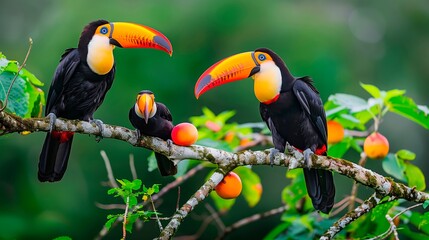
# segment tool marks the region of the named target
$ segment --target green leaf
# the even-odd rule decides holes
[[[133,225],[138,218],[138,215],[136,214],[130,214],[127,217],[126,227],[125,225],[126,231],[129,231],[127,232],[132,233],[132,229]]]
[[[136,196],[134,195],[130,195],[129,197],[129,201],[128,205],[129,203],[130,208],[135,207],[133,206],[137,205],[138,201]],[[125,201],[126,204],[126,199],[124,199]]]
[[[423,204],[423,208],[426,209],[429,205],[429,200],[425,200],[425,202]]]
[[[388,106],[390,111],[400,115],[419,124],[424,127],[424,128],[429,129],[429,112],[426,106],[417,106],[414,101],[410,98],[405,96],[395,96],[397,97],[392,97],[389,101]]]
[[[294,169],[286,172],[286,177],[292,179],[292,182],[282,190],[282,201],[286,203],[289,206],[296,206],[299,201],[303,198],[308,198],[306,188],[305,181],[302,169]],[[289,210],[291,211],[295,211],[295,207]]]
[[[110,215],[108,216],[109,220],[105,223],[105,226],[107,230],[111,230],[110,229],[113,223],[117,220],[118,216],[114,216]],[[109,216],[112,216],[112,217],[109,218]]]
[[[385,98],[384,96],[384,101],[387,102],[393,97],[401,96],[405,94],[407,92],[404,90],[395,89],[387,91]]]
[[[262,193],[262,187],[261,182],[259,176],[248,167],[239,167],[234,170],[234,172],[238,174],[242,182],[243,189],[242,190],[242,194],[249,205],[249,207],[253,207],[260,201]]]
[[[216,192],[214,191],[213,190],[210,194],[211,197],[217,209],[221,212],[227,212],[234,204],[236,200],[237,199],[224,199],[218,196]]]
[[[406,166],[405,170],[405,174],[408,181],[407,181],[409,186],[412,187],[416,187],[416,189],[421,191],[425,190],[426,186],[425,181],[425,177],[421,169],[414,165],[408,162],[406,162],[405,165]]]
[[[3,54],[0,54],[0,101],[5,102],[6,97],[8,90],[12,83],[12,80],[18,75],[13,83],[8,100],[6,110],[19,116],[24,118],[31,117],[40,117],[42,112],[42,107],[45,103],[43,91],[37,87],[43,86],[43,83],[27,70],[23,68],[19,73],[17,72],[19,67],[17,61],[13,61],[7,60]]]
[[[398,202],[396,201],[392,201],[390,202],[384,203],[376,206],[371,212],[371,221],[387,221],[385,216],[386,216],[390,209],[398,204]]]
[[[382,160],[382,166],[384,171],[389,174],[402,181],[407,182],[407,179],[405,175],[405,169],[406,167],[402,159],[398,159],[395,154],[388,154],[385,159]]]
[[[361,87],[363,88],[375,98],[380,98],[381,96],[380,89],[375,86],[370,84],[366,84],[360,83]]]
[[[340,93],[336,93],[338,94],[330,95],[329,100],[333,101],[336,105],[342,106],[348,109],[353,113],[355,112],[359,112],[367,109],[368,105],[367,101],[359,97],[353,95]]]
[[[117,189],[116,188],[112,188],[110,189],[106,192],[110,195],[111,195],[117,192]]]
[[[328,155],[333,157],[340,158],[346,153],[350,146],[349,141],[344,141],[344,138],[343,141],[340,142],[330,146],[328,149]]]
[[[403,150],[399,150],[396,154],[398,158],[408,161],[414,160],[416,158],[416,154],[408,150],[402,149]]]
[[[72,238],[68,236],[60,236],[53,239],[54,240],[72,240]]]
[[[142,181],[140,179],[136,179],[131,182],[131,187],[133,190],[137,190],[140,189],[141,185],[142,187]]]
[[[214,120],[216,116],[209,108],[205,107],[203,107],[202,111],[203,113],[208,119],[213,120]]]

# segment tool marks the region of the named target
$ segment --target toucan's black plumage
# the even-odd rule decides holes
[[[262,118],[266,123],[271,131],[274,145],[277,150],[284,152],[287,142],[304,153],[305,158],[309,161],[310,151],[319,155],[326,155],[327,147],[327,128],[325,111],[318,92],[309,77],[303,77],[297,78],[291,75],[282,59],[274,52],[266,48],[261,48],[254,51],[237,54],[220,61],[209,68],[201,75],[195,86],[195,94],[197,98],[205,92],[219,85],[226,83],[251,77],[254,79],[254,91],[257,98],[260,102],[260,113]],[[307,189],[314,208],[328,214],[334,204],[335,190],[332,173],[329,171],[304,168]]]
[[[168,108],[162,103],[153,101],[155,98],[152,92],[148,90],[142,90],[137,97],[136,104],[129,110],[129,119],[131,123],[137,130],[140,134],[149,136],[158,137],[164,140],[171,140],[171,133],[174,126],[172,122],[173,121],[172,116]],[[166,176],[175,175],[177,172],[177,166],[165,156],[155,152],[155,156],[157,160],[158,168],[162,176]]]
[[[155,48],[166,51],[171,55],[172,51],[171,44],[165,36],[153,29],[137,24],[120,22],[116,23],[110,23],[104,20],[98,20],[88,24],[82,32],[77,48],[68,48],[62,56],[59,64],[56,69],[48,94],[45,114],[51,116],[51,120],[55,120],[58,117],[88,121],[93,119],[93,114],[102,103],[108,90],[112,87],[115,73],[115,64],[113,56],[114,45],[126,48],[142,48],[146,47]],[[65,132],[53,130],[46,136],[39,160],[39,166],[38,177],[41,182],[48,181],[52,182],[61,180],[66,170],[73,138],[73,132]]]
[[[327,147],[327,130],[326,117],[323,105],[318,92],[309,77],[296,78],[292,77],[285,64],[279,56],[270,50],[266,49],[258,49],[255,51],[265,52],[271,56],[274,62],[280,69],[282,76],[282,87],[278,99],[269,104],[260,103],[260,113],[262,118],[267,124],[273,135],[273,141],[275,148],[282,152],[285,151],[286,142],[303,151],[309,149],[319,155],[326,155]],[[334,202],[335,190],[332,173],[329,171],[304,168],[304,172],[308,194],[312,200],[314,208],[328,214],[332,207]]]

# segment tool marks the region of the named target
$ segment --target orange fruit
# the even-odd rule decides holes
[[[329,120],[330,121],[327,121],[328,140],[329,145],[330,144],[337,143],[343,140],[344,136],[344,130],[343,126],[339,123],[333,120]]]
[[[231,143],[233,140],[235,136],[235,133],[232,131],[228,131],[230,132],[227,132],[224,138],[225,141],[229,143]]]
[[[189,146],[193,144],[197,141],[198,137],[198,131],[196,127],[193,124],[185,122],[186,123],[181,123],[175,126],[172,131],[171,136],[171,137],[173,141],[176,145],[185,146]]]
[[[381,134],[377,132],[374,132],[371,134],[365,139],[364,144],[364,151],[368,157],[375,159],[378,159],[386,157],[389,151],[389,143],[387,139]]]
[[[222,198],[227,199],[231,199],[235,198],[239,196],[242,190],[242,183],[240,178],[237,174],[233,172],[229,172],[224,178],[215,188],[216,193]]]

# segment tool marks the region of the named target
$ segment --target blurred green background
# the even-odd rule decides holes
[[[26,67],[45,83],[43,90],[48,91],[53,73],[64,49],[76,46],[82,29],[88,22],[98,19],[135,22],[150,26],[164,33],[172,43],[175,52],[171,58],[163,52],[150,49],[115,49],[117,68],[116,79],[104,102],[94,116],[106,123],[131,127],[128,118],[128,110],[134,103],[136,94],[143,89],[151,89],[159,100],[171,109],[175,123],[187,121],[190,116],[201,114],[201,108],[206,105],[216,113],[236,108],[237,113],[233,120],[242,123],[260,121],[257,101],[253,94],[253,83],[249,80],[234,83],[209,92],[197,101],[193,94],[193,87],[200,74],[213,63],[233,54],[262,47],[270,48],[281,55],[295,76],[312,75],[324,101],[332,93],[342,92],[369,97],[359,86],[359,82],[374,84],[385,90],[396,88],[403,89],[419,104],[428,105],[429,53],[429,2],[424,0],[396,1],[249,1],[245,0],[233,1],[224,0],[210,1],[185,0],[179,1],[124,1],[44,0],[34,1],[3,1],[0,5],[0,50],[9,58],[22,62],[28,47],[28,37],[33,38],[34,45]],[[111,203],[120,202],[106,195],[107,188],[101,185],[108,178],[99,150],[106,150],[117,178],[131,178],[128,162],[129,153],[134,153],[139,177],[148,185],[171,182],[174,178],[161,178],[157,171],[148,174],[146,158],[150,151],[106,138],[99,143],[85,135],[76,135],[67,171],[62,182],[51,184],[37,182],[38,158],[45,134],[35,133],[27,136],[11,135],[0,138],[0,239],[50,239],[64,234],[77,239],[94,238],[102,227],[109,212],[96,207],[95,203]],[[405,148],[417,153],[416,164],[428,173],[429,133],[418,125],[395,115],[388,115],[379,130],[390,140],[392,152]],[[251,214],[268,210],[281,205],[280,194],[286,183],[283,168],[258,167],[254,170],[260,174],[264,188],[261,204],[250,210],[243,199],[238,199],[236,207],[223,218],[226,225]],[[233,233],[232,238],[249,234],[254,238],[261,238],[280,221],[279,214]],[[206,211],[202,203],[183,224],[177,235],[188,235],[196,232]],[[200,173],[181,188],[181,204],[203,183],[206,173]],[[165,197],[160,209],[167,217],[174,212],[178,192],[174,191]],[[133,232],[132,238],[151,239],[159,233],[155,224],[150,222],[140,231]],[[352,182],[337,174],[337,201],[349,193]],[[117,227],[105,238],[118,239],[122,235]],[[213,238],[217,233],[213,226],[203,238]],[[380,162],[370,161],[368,167],[380,168]],[[351,154],[347,157],[357,162],[358,156]]]

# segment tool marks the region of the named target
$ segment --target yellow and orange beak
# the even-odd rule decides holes
[[[197,99],[204,93],[209,90],[216,87],[227,83],[244,79],[250,77],[260,71],[260,61],[257,57],[257,52],[251,51],[237,54],[224,59],[220,61],[213,65],[204,72],[199,78],[195,86],[194,92]],[[268,56],[266,54],[262,53],[264,56]]]
[[[144,119],[147,125],[149,119],[155,115],[156,111],[155,96],[151,93],[142,93],[137,96],[137,100],[136,103],[137,107],[136,111],[138,115]]]
[[[152,28],[138,24],[133,23],[121,22],[114,22],[110,23],[104,24],[97,28],[95,34],[99,34],[101,35],[108,36],[111,44],[124,48],[152,48],[161,50],[167,52],[171,56],[173,51],[172,46],[170,42],[167,37],[160,32]]]

